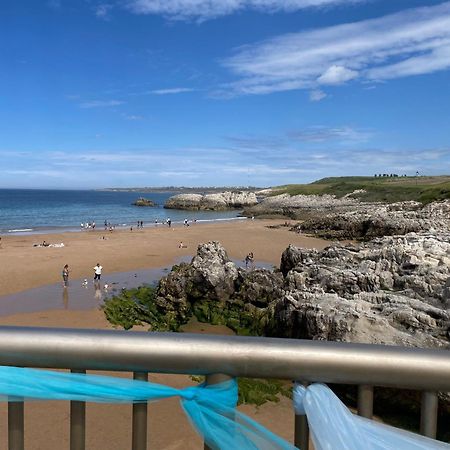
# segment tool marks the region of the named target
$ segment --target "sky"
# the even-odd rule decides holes
[[[4,0],[0,4],[0,188],[47,188],[70,189],[151,186],[271,186],[292,183],[307,183],[323,177],[383,173],[437,175],[450,173],[450,2],[427,0],[20,0]]]

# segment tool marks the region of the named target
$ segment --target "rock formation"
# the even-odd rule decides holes
[[[287,194],[265,197],[260,203],[244,210],[244,214],[248,216],[280,215],[295,219],[303,219],[308,217],[312,214],[316,215],[321,211],[325,213],[331,210],[342,209],[347,210],[361,203],[357,200],[351,197],[341,198],[337,198],[333,195],[297,195],[291,196]]]
[[[215,210],[240,209],[257,204],[257,199],[255,193],[251,192],[238,191],[226,192],[202,195],[200,194],[181,194],[170,197],[166,202],[164,207],[170,209],[199,210]]]
[[[133,204],[134,206],[145,207],[152,207],[156,206],[154,202],[152,200],[144,198],[145,197],[139,197]]]
[[[251,317],[255,320],[252,329],[259,334],[285,337],[426,347],[449,347],[450,303],[450,234],[410,234],[400,237],[383,237],[363,245],[331,246],[320,252],[289,246],[282,255],[280,271],[263,269],[247,271],[236,267],[229,259],[223,247],[216,241],[200,245],[192,263],[178,266],[166,277],[161,280],[158,290],[158,304],[164,311],[173,311],[183,323],[193,312],[202,319],[230,325],[236,329],[247,328]]]
[[[416,202],[405,202],[389,204],[359,204],[350,211],[336,211],[310,218],[294,227],[293,231],[302,232],[329,239],[360,239],[367,240],[377,237],[406,234],[411,232],[430,231],[450,231],[450,200],[440,202],[434,202],[424,206]]]

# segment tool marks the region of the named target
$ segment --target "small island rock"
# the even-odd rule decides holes
[[[139,206],[152,207],[156,206],[154,202],[151,200],[141,197],[140,197],[133,203],[131,203],[135,206]]]

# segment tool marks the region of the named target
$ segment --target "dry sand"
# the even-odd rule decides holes
[[[91,277],[94,265],[98,262],[102,264],[105,273],[161,267],[175,263],[181,256],[194,255],[199,243],[216,240],[222,243],[232,258],[243,259],[249,251],[253,251],[256,260],[279,265],[281,253],[291,243],[298,246],[321,249],[328,244],[324,241],[289,232],[287,228],[271,229],[266,226],[281,223],[277,221],[240,221],[172,228],[164,226],[136,231],[116,231],[112,233],[99,231],[48,235],[3,236],[0,251],[0,296],[59,281],[62,267],[67,262],[71,267],[71,278]],[[26,450],[50,450],[69,449],[69,402],[37,402],[25,404]],[[195,434],[180,407],[177,398],[152,404],[149,408],[149,428],[148,449],[203,449],[201,439]],[[131,448],[131,406],[89,404],[87,408],[87,449],[125,450]],[[0,325],[88,328],[107,329],[111,327],[100,310],[77,311],[71,310],[56,310],[0,316]],[[282,398],[278,404],[268,403],[257,409],[251,406],[244,406],[239,408],[284,438],[292,440],[294,423],[292,408],[289,400]],[[180,387],[191,385],[192,381],[187,376],[151,374],[150,381]],[[0,448],[7,448],[7,405],[0,405]],[[33,243],[38,243],[44,240],[50,243],[65,243],[63,248],[33,247]],[[196,331],[212,333],[214,329],[202,324]],[[188,248],[177,248],[181,240]]]

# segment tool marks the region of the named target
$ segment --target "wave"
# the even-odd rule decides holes
[[[26,228],[24,229],[13,229],[7,230],[8,233],[25,232],[29,232],[34,230],[31,228]]]

